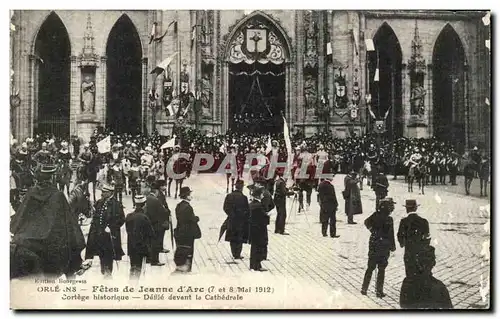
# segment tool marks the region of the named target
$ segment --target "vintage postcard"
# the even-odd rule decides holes
[[[10,18],[10,284],[12,309],[307,309],[490,309],[491,93],[491,32],[490,11],[422,10],[205,10],[12,10]]]

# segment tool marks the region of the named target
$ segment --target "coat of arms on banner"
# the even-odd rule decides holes
[[[347,96],[346,87],[346,82],[345,75],[337,75],[335,79],[335,99],[336,103],[335,103],[337,108],[346,108],[348,100]]]
[[[247,52],[252,53],[264,53],[267,49],[267,29],[252,29],[250,28],[246,30],[245,43],[245,48]]]
[[[375,120],[374,132],[377,133],[384,133],[385,131],[385,121],[383,120],[377,120],[376,122]]]

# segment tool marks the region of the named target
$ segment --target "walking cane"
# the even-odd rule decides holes
[[[111,235],[111,231],[110,229],[109,238],[110,236],[111,245],[113,253],[113,258],[116,263],[117,271],[119,271],[119,266],[118,262],[115,258],[116,256],[116,252],[114,248],[113,242],[113,238],[115,238]]]

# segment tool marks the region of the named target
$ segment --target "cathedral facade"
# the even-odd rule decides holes
[[[385,133],[393,137],[436,137],[454,140],[465,148],[476,146],[489,147],[490,141],[490,25],[483,20],[487,12],[417,11],[325,11],[275,10],[258,11],[224,10],[75,11],[14,11],[11,20],[11,122],[13,135],[19,139],[49,131],[59,135],[77,135],[86,140],[97,126],[109,127],[112,131],[133,133],[157,131],[169,135],[180,111],[185,124],[210,132],[223,132],[240,129],[235,124],[240,118],[251,117],[271,119],[266,130],[280,130],[285,119],[292,130],[301,130],[308,135],[328,129],[340,138],[373,131]]]

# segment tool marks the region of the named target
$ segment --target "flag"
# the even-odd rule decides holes
[[[161,149],[171,148],[175,146],[175,143],[176,135],[172,135],[174,136],[168,141],[161,146]]]
[[[156,37],[157,29],[157,22],[153,22],[152,30],[151,31],[149,44],[151,44],[155,38]]]
[[[379,70],[378,67],[375,71],[374,80],[374,82],[378,82],[379,80]]]
[[[326,46],[326,49],[327,55],[332,55],[332,47],[331,42],[328,42]]]
[[[288,159],[287,161],[289,166],[287,167],[291,167],[291,164],[293,160],[293,154],[290,136],[288,125],[286,120],[284,116],[283,115],[284,127],[284,136],[285,144],[287,151]]]
[[[393,106],[389,107],[387,111],[384,116],[384,120],[385,119],[387,118],[392,107]]]
[[[270,153],[272,149],[272,147],[270,135],[268,135],[268,141],[267,141],[265,153],[266,155]]]
[[[368,51],[375,51],[374,43],[372,39],[365,39],[365,44],[367,52]]]
[[[371,107],[369,107],[369,112],[373,119],[376,119],[376,117],[374,113],[371,109]]]
[[[168,110],[168,115],[166,116],[172,116],[176,114],[177,113],[177,109],[176,106],[171,103],[166,107],[167,112]]]
[[[353,35],[354,45],[356,55],[358,55],[358,49],[359,43],[358,45],[358,40],[357,33],[358,35],[357,29],[353,28],[351,31],[352,37]]]
[[[10,30],[12,31],[16,31],[16,26],[14,24],[10,23]]]
[[[490,25],[490,17],[491,15],[489,11],[482,19],[483,24],[486,26]]]
[[[490,102],[488,98],[485,99],[485,104],[489,106],[490,104]]]
[[[485,40],[485,46],[490,50],[491,45],[491,41],[488,39],[489,40]]]
[[[153,69],[150,73],[151,74],[156,74],[157,76],[164,72],[177,54],[179,52],[175,52],[164,60]]]
[[[161,42],[164,37],[165,37],[168,32],[169,28],[173,25],[174,25],[174,33],[177,33],[177,21],[175,20],[168,25],[163,35],[159,37],[154,39],[154,41],[159,42]]]
[[[110,152],[111,148],[111,137],[109,136],[105,138],[97,143],[98,151],[100,153],[106,153]]]

